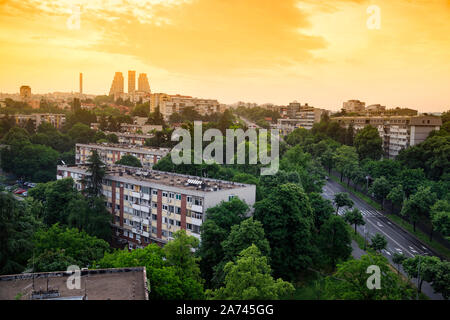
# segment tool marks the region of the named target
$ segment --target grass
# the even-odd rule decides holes
[[[417,228],[415,232],[413,230],[413,226],[405,221],[400,217],[396,215],[392,214],[384,214],[387,218],[407,231],[413,235],[421,241],[443,256],[448,260],[450,259],[450,250],[446,247],[436,241],[429,241],[429,235],[425,233]],[[342,186],[348,191],[352,193],[362,200],[376,209],[381,211],[381,205],[362,193],[349,188],[346,184],[342,182],[335,176],[331,175],[330,178],[334,181],[338,183]],[[352,232],[352,239],[356,241],[361,249],[360,241],[353,237],[355,232]],[[362,237],[362,245],[364,245],[364,240]]]
[[[450,259],[450,251],[448,248],[436,241],[430,241],[429,235],[417,228],[415,232],[413,230],[413,226],[398,216],[393,214],[386,214],[386,217],[406,230],[415,236],[424,243],[442,255],[448,260]]]

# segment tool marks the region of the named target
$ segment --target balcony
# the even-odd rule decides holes
[[[203,206],[192,204],[191,209],[192,211],[199,212],[203,213]]]

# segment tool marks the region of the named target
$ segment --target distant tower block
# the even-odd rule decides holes
[[[140,92],[151,93],[150,88],[147,76],[145,73],[141,73],[140,75],[139,73],[138,84],[138,91]]]
[[[31,100],[31,87],[29,86],[21,86],[20,89],[20,96],[22,100],[22,101],[27,102]]]
[[[83,94],[83,75],[81,72],[79,75],[79,90],[80,94]]]
[[[124,93],[124,78],[121,72],[116,72],[112,83],[109,95],[114,95],[114,97],[120,96],[120,95]]]
[[[134,94],[136,90],[136,71],[128,71],[128,94]]]

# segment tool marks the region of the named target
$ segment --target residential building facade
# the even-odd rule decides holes
[[[360,130],[369,124],[378,129],[380,136],[383,140],[384,155],[390,158],[395,158],[401,150],[405,149],[410,146],[423,142],[428,136],[431,131],[440,129],[442,122],[441,117],[421,115],[419,116],[377,116],[373,117],[365,116],[343,117],[337,117],[331,118],[331,121],[335,121],[347,128],[351,122],[356,130]]]
[[[102,192],[105,197],[107,208],[114,217],[113,227],[115,240],[117,245],[126,245],[131,249],[144,247],[152,242],[162,245],[173,239],[173,233],[181,229],[186,230],[187,234],[200,239],[200,228],[205,219],[206,209],[217,205],[222,201],[228,201],[234,197],[238,197],[250,206],[254,205],[256,193],[256,186],[252,185],[165,172],[120,166],[108,166],[107,173],[103,180]],[[88,175],[87,166],[57,166],[57,179],[72,177],[75,181],[77,188],[82,191],[84,178]]]
[[[171,151],[167,148],[159,148],[159,149],[135,146],[108,143],[96,144],[85,144],[77,143],[75,147],[76,154],[75,155],[75,164],[83,164],[87,163],[89,158],[94,150],[96,150],[102,160],[105,164],[112,165],[121,159],[125,155],[131,155],[139,159],[143,167],[150,168]]]

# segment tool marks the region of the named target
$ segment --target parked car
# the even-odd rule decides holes
[[[22,193],[26,192],[26,190],[21,188],[16,189],[13,193],[16,194],[20,195],[18,194],[24,194]]]

